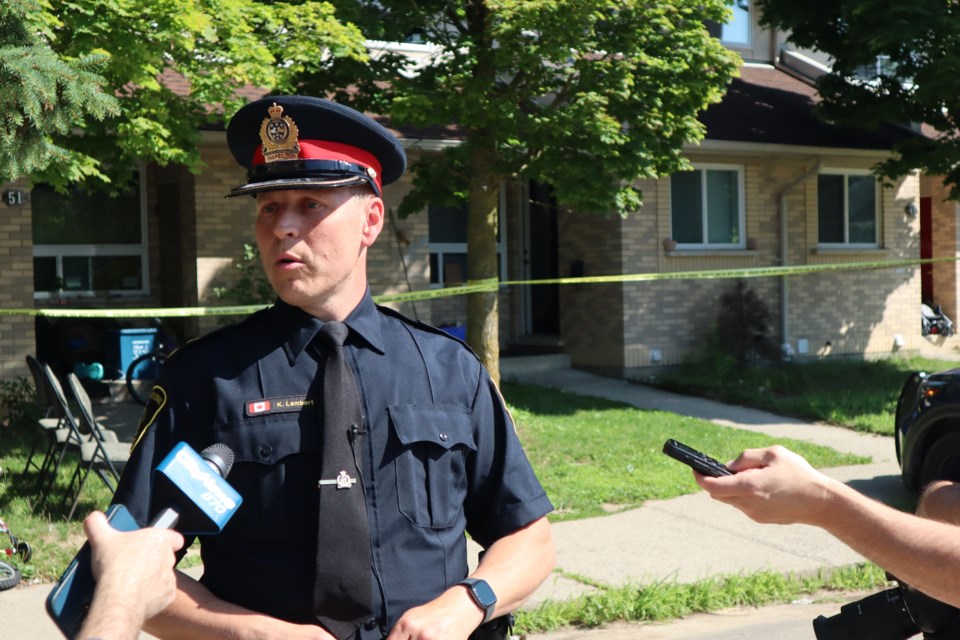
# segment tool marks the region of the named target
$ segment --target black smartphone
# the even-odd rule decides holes
[[[91,563],[91,551],[89,542],[85,542],[49,594],[46,601],[46,608],[49,615],[66,638],[71,639],[77,636],[90,607],[92,601],[95,585]],[[122,531],[132,531],[140,528],[128,510],[121,504],[109,506],[106,512],[107,519],[113,528]]]
[[[715,459],[699,451],[672,439],[668,439],[664,444],[663,451],[666,455],[686,464],[703,475],[714,477],[733,475],[731,471]]]

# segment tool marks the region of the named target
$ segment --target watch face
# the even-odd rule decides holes
[[[482,606],[488,607],[496,603],[496,597],[490,586],[486,581],[480,580],[473,585],[472,588]]]

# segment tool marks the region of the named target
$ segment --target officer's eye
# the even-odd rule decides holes
[[[261,215],[271,214],[276,212],[278,210],[278,206],[275,203],[269,202],[262,204],[258,207],[258,213]]]

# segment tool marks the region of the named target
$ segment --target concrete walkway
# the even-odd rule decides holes
[[[531,607],[546,599],[563,599],[590,591],[585,581],[615,586],[650,581],[693,581],[716,575],[762,571],[812,571],[822,567],[838,567],[862,561],[862,557],[817,528],[801,525],[757,525],[733,508],[714,502],[703,492],[668,500],[649,502],[640,508],[606,517],[554,524],[559,569],[532,598]],[[839,428],[803,422],[763,412],[659,391],[652,388],[566,369],[504,374],[505,378],[623,402],[644,409],[668,411],[734,427],[825,445],[837,450],[872,457],[872,464],[830,469],[828,473],[867,494],[888,501],[910,499],[900,483],[893,442],[889,437],[866,435]],[[572,630],[528,636],[529,640],[616,640],[658,638],[719,640],[748,637],[787,640],[813,637],[811,621],[819,615],[835,615],[841,602],[813,604],[804,603],[759,609],[746,609],[694,617],[667,624],[621,624],[598,630]],[[0,593],[0,638],[24,638],[54,640],[61,637],[46,616],[42,605],[50,585],[39,585]],[[583,576],[587,581],[571,580],[568,575]]]

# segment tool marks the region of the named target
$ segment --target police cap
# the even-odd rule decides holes
[[[367,116],[349,107],[323,99],[306,96],[269,96],[245,105],[236,113],[227,126],[228,145],[236,161],[247,169],[247,183],[233,188],[227,196],[251,195],[262,191],[343,187],[369,184],[377,196],[382,196],[382,186],[396,181],[406,170],[406,155],[398,140],[386,129]]]

